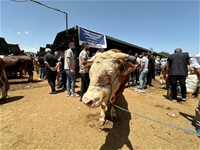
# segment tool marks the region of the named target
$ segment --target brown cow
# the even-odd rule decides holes
[[[82,100],[84,104],[88,106],[93,108],[101,106],[101,110],[100,119],[99,125],[103,125],[105,122],[105,112],[107,108],[107,102],[109,99],[112,105],[110,113],[111,120],[116,119],[116,112],[114,106],[117,101],[123,92],[126,84],[127,83],[129,78],[129,74],[134,70],[134,65],[130,63],[125,60],[128,56],[128,55],[120,52],[119,50],[114,49],[103,53],[97,53],[94,57],[87,61],[90,63],[92,63],[91,67],[89,71],[90,80],[90,84],[87,91],[83,96]]]
[[[5,64],[2,58],[0,58],[0,90],[2,91],[2,95],[1,99],[5,99],[7,95],[7,93],[9,89],[9,85],[7,77],[4,68],[5,70],[4,66],[5,68]]]
[[[28,81],[33,81],[33,73],[34,69],[33,60],[30,56],[5,56],[3,59],[5,63],[5,71],[8,72],[12,72],[18,70],[16,71],[22,72],[20,71],[24,70],[29,74],[29,78]]]

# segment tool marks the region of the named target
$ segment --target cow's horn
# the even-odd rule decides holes
[[[115,56],[116,54],[116,59],[121,60],[126,60],[124,59],[128,58],[129,55],[124,53],[116,53]]]

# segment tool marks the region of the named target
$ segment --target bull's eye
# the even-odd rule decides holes
[[[112,73],[110,72],[107,73],[107,78],[111,79],[112,77]]]

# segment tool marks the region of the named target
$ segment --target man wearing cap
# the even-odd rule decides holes
[[[57,94],[56,90],[55,89],[55,82],[57,74],[57,70],[59,66],[59,63],[57,63],[58,61],[54,55],[52,53],[51,55],[51,50],[50,48],[46,48],[45,50],[46,54],[43,59],[44,61],[44,63],[46,67],[46,77],[51,88],[51,90],[50,94]]]
[[[198,88],[200,88],[200,53],[196,55],[190,59],[190,66],[195,69],[195,71],[199,80]],[[198,134],[200,134],[200,100],[197,107],[195,110],[195,121],[196,127],[195,127]]]
[[[75,60],[74,56],[73,51],[75,48],[75,44],[72,42],[71,42],[68,45],[69,47],[70,48],[65,51],[65,57],[64,68],[67,75],[67,81],[66,85],[67,89],[67,97],[71,96],[74,97],[78,97],[80,96],[76,93],[75,92],[75,84],[76,80],[75,73]],[[70,89],[70,85],[71,83],[71,87]],[[72,88],[72,92],[71,90]]]

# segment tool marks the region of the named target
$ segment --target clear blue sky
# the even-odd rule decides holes
[[[190,53],[190,56],[200,52],[199,44],[200,40],[199,36],[200,32],[200,1],[177,1],[163,1],[159,0],[153,1],[133,1],[115,1],[111,0],[107,1],[83,0],[75,1],[62,0],[64,1],[38,0],[47,5],[55,7],[67,12],[69,15],[69,28],[78,25],[88,28],[124,41],[133,43],[134,44],[149,49],[151,46],[156,52],[165,51],[173,54],[174,49],[179,47]],[[40,46],[45,46],[47,43],[52,44],[57,33],[65,29],[65,15],[31,2],[15,2],[7,0],[1,0],[1,10],[0,14],[1,18],[1,29],[0,36],[5,38],[7,42],[19,44],[20,48],[26,51],[32,51],[36,52]]]

